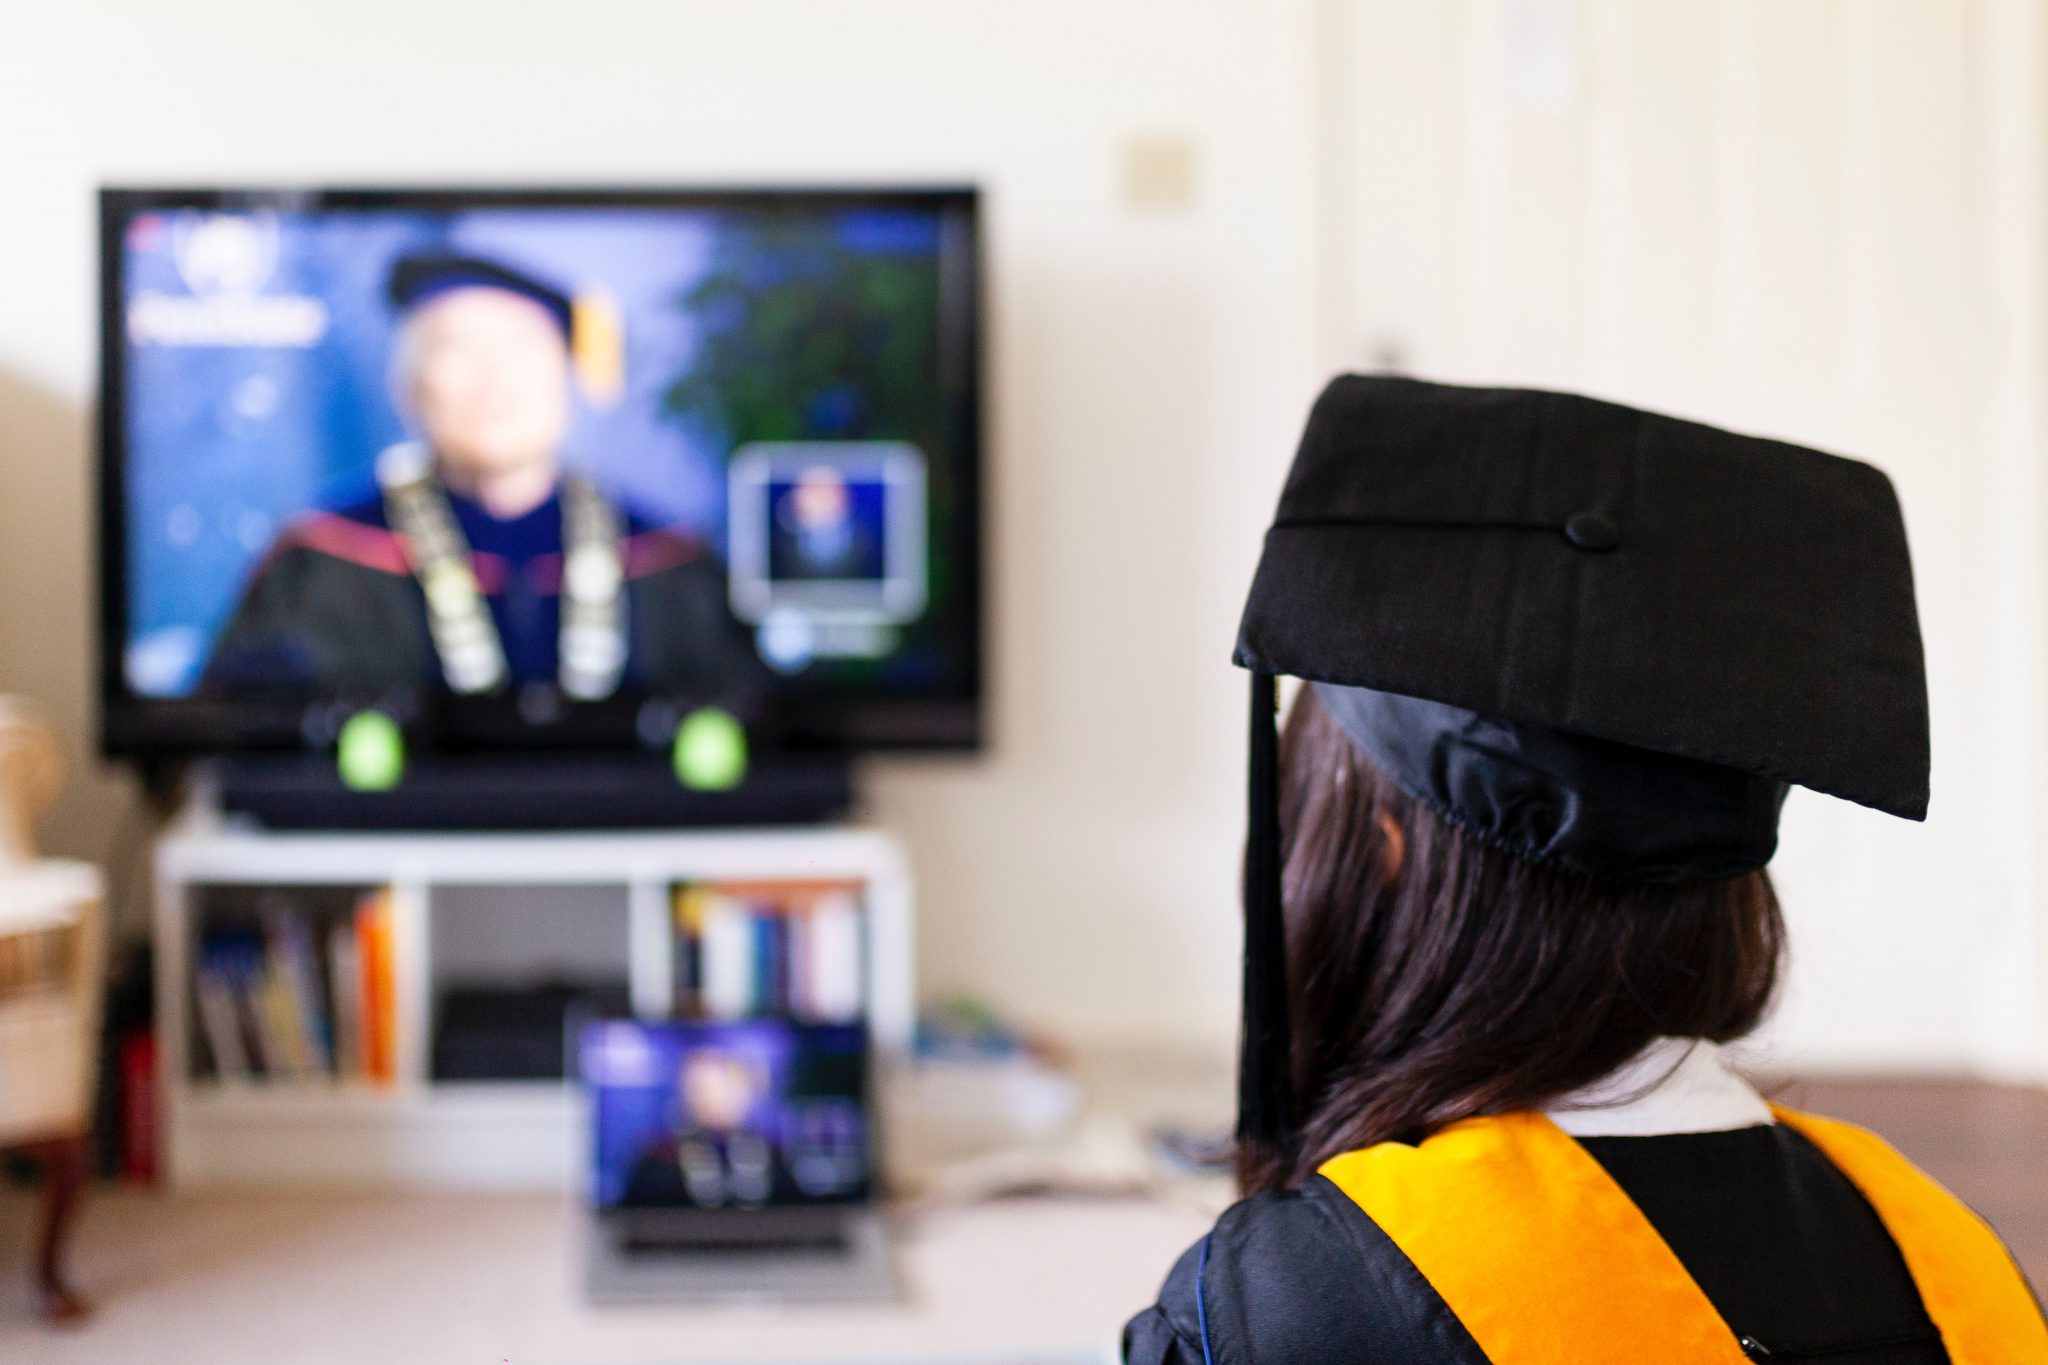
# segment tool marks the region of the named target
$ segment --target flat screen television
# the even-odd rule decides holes
[[[977,197],[971,189],[107,189],[100,194],[102,285],[101,508],[103,747],[147,759],[322,747],[356,711],[383,710],[425,751],[660,749],[683,715],[714,705],[741,717],[761,744],[798,750],[976,744],[981,702]]]

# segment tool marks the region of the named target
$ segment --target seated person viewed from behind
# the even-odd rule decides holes
[[[331,511],[316,513],[286,527],[254,570],[203,676],[202,690],[217,695],[285,690],[356,695],[440,684],[459,694],[489,693],[510,684],[553,681],[572,699],[603,699],[625,686],[710,697],[745,695],[757,685],[758,662],[727,605],[724,567],[703,540],[651,525],[563,464],[572,418],[572,302],[555,287],[490,260],[434,253],[400,258],[389,275],[389,298],[403,316],[391,364],[395,399],[418,439],[386,449],[375,462],[375,487]]]
[[[1334,381],[1313,412],[1247,604],[1236,656],[1254,678],[1238,1203],[1180,1261],[1123,1338],[1132,1365],[1246,1361],[1532,1365],[1822,1359],[1847,1365],[2048,1365],[2048,1325],[2019,1270],[1989,1226],[1869,1132],[1767,1104],[1717,1053],[1764,1017],[1779,977],[1785,928],[1767,872],[1789,783],[1913,819],[1925,816],[1929,764],[1924,674],[1903,521],[1886,478],[1861,463],[1573,396],[1350,377]],[[1276,736],[1274,676],[1309,678]]]

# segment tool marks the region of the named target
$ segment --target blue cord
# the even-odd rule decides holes
[[[1213,1365],[1206,1311],[1203,1281],[1209,1254],[1211,1237],[1205,1236],[1198,1265],[1196,1288],[1196,1302],[1204,1365]]]

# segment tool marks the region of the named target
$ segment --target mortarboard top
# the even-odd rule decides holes
[[[1279,504],[1244,614],[1235,660],[1250,669],[1428,699],[1507,719],[1742,769],[1915,819],[1926,814],[1928,751],[1924,670],[1903,521],[1888,479],[1867,464],[1574,395],[1455,387],[1399,378],[1340,377],[1317,402]]]
[[[1620,881],[1730,876],[1769,860],[1785,784],[1801,785],[1912,819],[1925,817],[1929,759],[1924,669],[1903,520],[1888,479],[1870,465],[1567,393],[1457,387],[1396,377],[1341,376],[1329,385],[1313,409],[1254,578],[1234,657],[1254,674],[1241,1136],[1283,1144],[1290,1133],[1271,678],[1287,673],[1316,683],[1336,723],[1407,792],[1514,855]]]
[[[402,311],[413,308],[442,293],[459,288],[482,287],[501,289],[524,297],[544,307],[567,340],[573,333],[573,302],[565,292],[537,278],[488,259],[436,251],[410,253],[393,264],[388,281],[388,295],[393,306]]]

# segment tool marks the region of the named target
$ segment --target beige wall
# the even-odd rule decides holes
[[[1240,689],[1227,661],[1237,602],[1295,425],[1311,393],[1309,135],[1301,8],[1218,3],[981,5],[945,0],[690,3],[262,5],[203,0],[27,6],[1,0],[9,14],[0,52],[0,585],[0,686],[44,699],[83,751],[88,728],[87,423],[94,345],[91,191],[98,181],[604,181],[974,179],[990,191],[994,748],[984,761],[876,761],[869,772],[878,816],[906,831],[924,884],[920,968],[929,987],[970,989],[1065,1030],[1230,1035]],[[1185,213],[1135,214],[1120,198],[1120,152],[1129,136],[1184,133],[1198,150],[1196,201]],[[101,781],[79,786],[49,831],[58,847],[94,855],[104,846],[120,787]]]
[[[1912,541],[1928,662],[1934,753],[1932,816],[1917,826],[1802,791],[1789,801],[1775,873],[1793,930],[1792,986],[1765,1049],[1776,1066],[1969,1067],[2048,1076],[2048,941],[2042,904],[2044,556],[2041,256],[2048,236],[2038,200],[2043,92],[2039,4],[1998,0],[1451,0],[1333,0],[1327,5],[1332,247],[1324,351],[1339,366],[1391,349],[1422,373],[1577,388],[1858,455],[1886,469],[1899,489]]]
[[[1322,371],[1396,351],[1424,373],[1580,386],[1873,457],[1900,483],[1920,565],[1936,710],[1935,819],[1911,828],[1809,795],[1794,798],[1778,871],[1794,918],[1799,976],[1772,1047],[1803,1066],[1960,1066],[2048,1074],[2038,825],[2042,822],[2040,412],[2039,34],[2035,0],[1288,0],[801,1],[282,6],[209,0],[35,6],[8,0],[0,59],[0,684],[46,700],[82,750],[87,727],[87,420],[93,345],[90,191],[97,181],[977,179],[990,189],[994,749],[982,761],[887,760],[869,766],[877,814],[910,837],[924,886],[920,969],[929,988],[966,988],[1067,1032],[1231,1036],[1242,686],[1225,661],[1240,595],[1298,421]],[[1134,213],[1119,196],[1119,153],[1130,136],[1184,134],[1198,151],[1196,202],[1184,213]],[[51,830],[71,852],[104,846],[120,786],[81,784]]]

